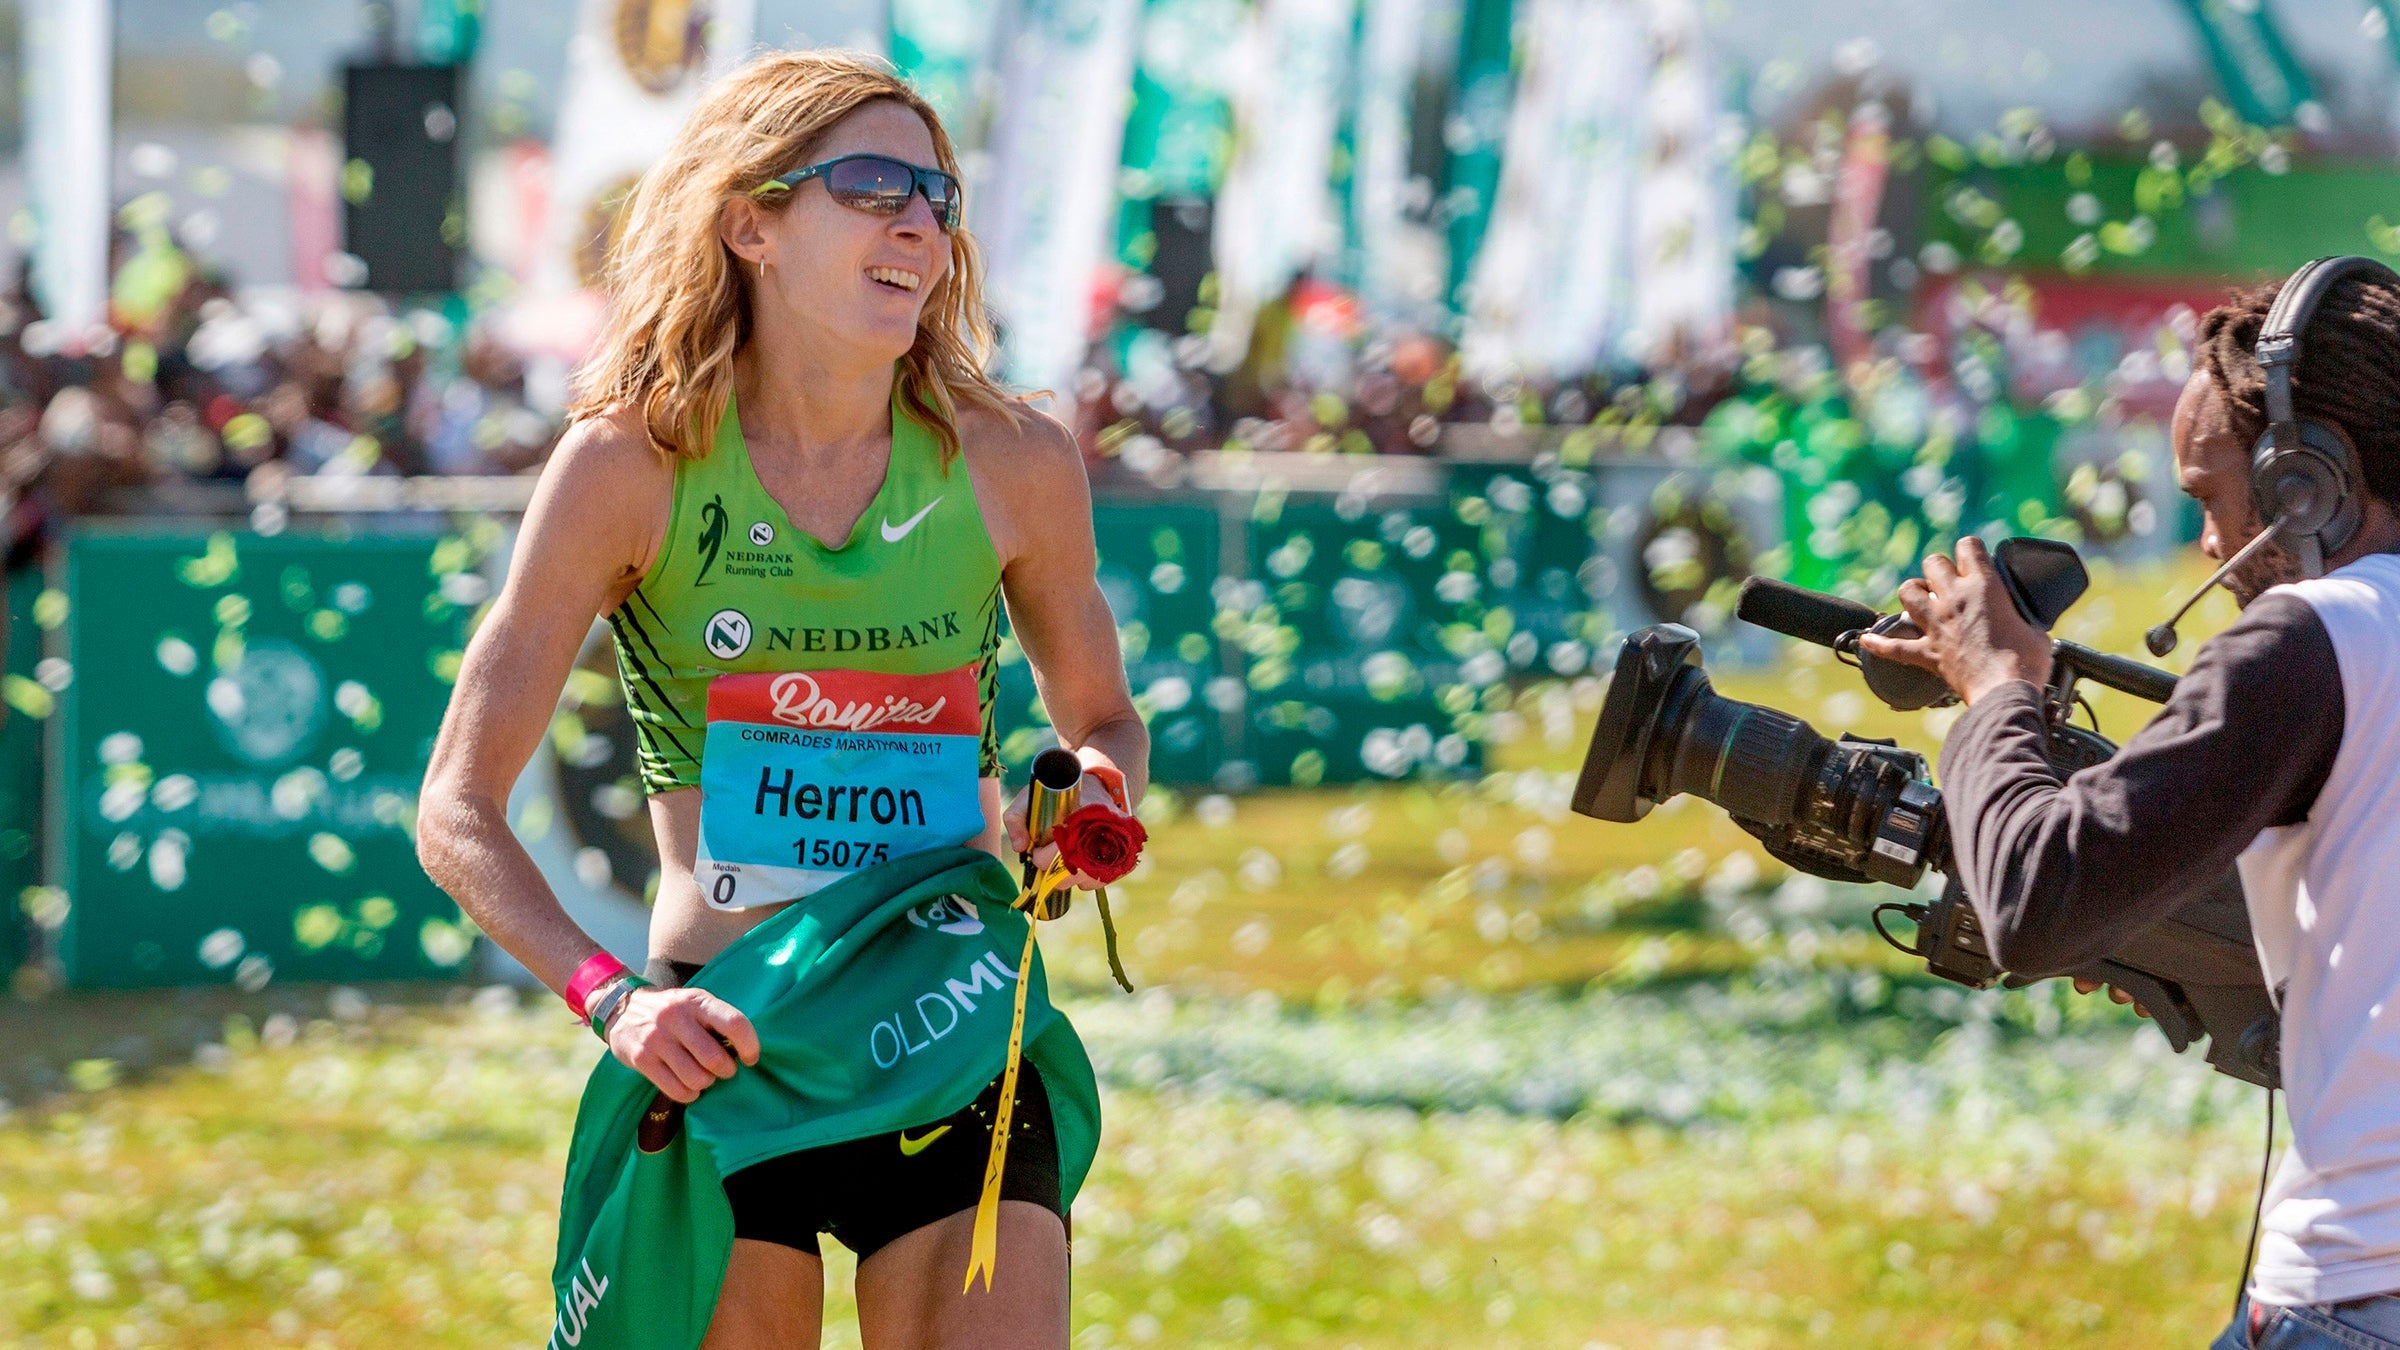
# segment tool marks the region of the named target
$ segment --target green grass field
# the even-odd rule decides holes
[[[1346,1099],[1340,1081],[1270,1095],[1227,1070],[1161,1078],[1151,1058],[1205,1059],[1091,1005],[1110,1118],[1107,1146],[1077,1209],[1077,1344],[1419,1346],[1480,1340],[1495,1346],[2198,1344],[2230,1292],[2256,1154],[2243,1100],[2194,1083],[2193,1067],[2131,1046],[2122,1027],[2006,1050],[1958,1025],[1918,1051],[1809,1068],[1824,1029],[1787,1037],[1760,1030],[1651,1046],[1670,1061],[1733,1052],[1753,1067],[1788,1053],[1784,1087],[1872,1083],[1863,1101],[1813,1113],[1782,1107],[1677,1124],[1509,1109],[1505,1101],[1433,1111]],[[545,1324],[555,1194],[574,1097],[597,1046],[549,1009],[503,997],[460,1009],[375,1009],[353,1020],[271,1021],[264,1041],[243,1026],[193,1067],[65,1103],[0,1128],[0,1321],[12,1344],[75,1346],[529,1345]],[[2078,1101],[2062,1074],[2029,1103],[2008,1090],[2040,1052],[2082,1049],[2109,1111]],[[1204,1042],[1211,1022],[1287,1018],[1222,1009],[1178,1010]],[[831,1344],[852,1343],[837,1251]],[[1918,1067],[1944,1087],[1910,1092]]]
[[[1672,803],[1639,827],[1606,826],[1564,812],[1597,689],[1536,691],[1482,783],[1159,800],[1151,861],[1117,896],[1137,997],[1110,987],[1089,904],[1046,931],[1045,949],[1103,1076],[1109,1134],[1076,1214],[1077,1346],[2101,1346],[2205,1343],[2230,1302],[2258,1164],[2259,1095],[2169,1052],[2123,1009],[2057,987],[1976,995],[1928,980],[1864,929],[1864,893],[1782,874],[1711,806]],[[546,1000],[483,992],[281,990],[260,996],[63,999],[11,1007],[0,1085],[74,1084],[0,1121],[0,1341],[37,1347],[532,1345],[544,1333],[558,1182],[576,1093],[599,1047]],[[1931,751],[1944,715],[1874,715],[1849,672],[1799,653],[1783,668],[1722,678],[1725,691]],[[2069,636],[2122,652],[2194,570],[2103,582],[2064,627]],[[846,1266],[835,1250],[828,1344],[849,1345]],[[2114,734],[2138,725],[2139,708],[2113,694],[2097,701]]]

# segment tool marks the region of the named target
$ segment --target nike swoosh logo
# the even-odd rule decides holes
[[[882,536],[887,543],[897,543],[903,539],[944,499],[938,496],[896,528],[891,524],[887,515],[881,523]]]
[[[922,1151],[952,1128],[948,1125],[942,1125],[913,1140],[909,1138],[905,1131],[899,1133],[898,1140],[899,1148],[903,1156],[913,1156]]]

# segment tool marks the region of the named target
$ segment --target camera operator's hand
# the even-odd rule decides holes
[[[2135,1000],[2131,994],[2114,985],[2107,985],[2107,990],[2112,1001],[2121,1005],[2131,1005],[2139,1016],[2146,1019],[2151,1016],[2145,1007]],[[2090,994],[2102,987],[2102,983],[2077,977],[2070,980],[2077,994]]]
[[[1905,581],[1898,591],[1901,605],[1922,636],[1908,638],[1871,634],[1860,637],[1860,650],[1873,656],[1934,671],[1968,705],[1999,686],[2020,679],[2042,686],[2048,679],[2051,661],[2049,637],[2018,613],[1982,540],[1969,535],[1959,541],[1956,562],[1938,553],[1924,559],[1924,578]]]

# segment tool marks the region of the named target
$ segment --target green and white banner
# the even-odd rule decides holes
[[[1094,291],[1113,245],[1113,211],[1141,0],[1023,0],[999,58],[1000,90],[987,143],[989,174],[968,197],[968,221],[985,250],[987,298],[1002,325],[1004,375],[1012,385],[1068,396],[1090,338]]]
[[[2395,61],[2400,63],[2400,0],[2369,0],[2369,6],[2375,18],[2380,21],[2382,36]]]
[[[1233,98],[1239,83],[1243,39],[1249,25],[1250,7],[1246,0],[1147,0],[1142,14],[1133,83],[1133,102],[1124,130],[1117,247],[1121,262],[1138,270],[1148,267],[1156,243],[1150,224],[1151,203],[1160,199],[1214,199],[1233,150]]]
[[[1458,58],[1443,135],[1448,152],[1441,212],[1448,229],[1446,300],[1454,307],[1463,307],[1463,293],[1481,247],[1499,185],[1501,155],[1513,92],[1512,70],[1513,0],[1467,0],[1462,19]]]
[[[2253,124],[2278,125],[2323,116],[2323,109],[2314,107],[2314,91],[2308,72],[2295,57],[2274,20],[2267,0],[2183,0],[2184,9],[2196,28],[2209,61],[2236,112]]]
[[[963,147],[979,143],[983,117],[983,81],[989,65],[1000,6],[972,0],[890,0],[889,57],[904,79],[933,105],[954,141]]]

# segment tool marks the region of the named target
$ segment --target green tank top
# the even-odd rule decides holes
[[[754,472],[730,397],[710,454],[676,465],[670,521],[659,555],[632,594],[611,613],[621,680],[636,731],[641,779],[648,794],[700,785],[712,683],[719,675],[833,671],[916,677],[970,671],[980,727],[977,765],[982,777],[1000,773],[994,724],[1000,566],[960,458],[945,469],[933,434],[893,402],[891,457],[883,485],[839,547],[828,547],[791,524]]]

